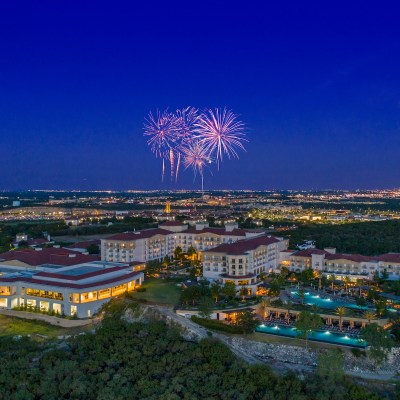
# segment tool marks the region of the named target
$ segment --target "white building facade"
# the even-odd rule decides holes
[[[91,317],[107,302],[112,298],[133,290],[143,283],[145,264],[130,264],[110,263],[98,261],[88,263],[64,267],[57,266],[38,268],[34,270],[28,270],[22,267],[1,265],[0,270],[0,307],[8,309],[27,307],[29,309],[46,312],[53,312],[60,315],[75,316],[79,318],[86,318]]]
[[[245,285],[254,295],[261,282],[258,275],[278,270],[279,264],[279,253],[288,248],[288,242],[286,239],[264,235],[257,237],[238,241],[234,243],[221,245],[215,248],[204,251],[203,256],[203,276],[208,279],[221,282],[223,284],[226,282],[233,282],[238,290]]]
[[[237,224],[230,224],[225,226],[225,228],[211,228],[205,223],[196,224],[195,227],[188,228],[187,225],[178,222],[170,221],[159,225],[159,228],[151,229],[135,232],[130,232],[117,234],[101,240],[101,259],[106,261],[115,262],[123,262],[161,260],[166,256],[172,256],[175,250],[179,245],[185,253],[192,246],[198,253],[218,246],[222,244],[233,243],[243,239],[257,237],[264,234],[264,231],[255,231],[239,229]]]

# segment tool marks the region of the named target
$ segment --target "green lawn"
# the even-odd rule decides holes
[[[71,335],[79,333],[89,329],[90,326],[86,326],[74,328],[64,328],[51,325],[46,322],[37,320],[30,320],[2,315],[0,315],[0,337],[20,335],[30,335],[39,338],[37,335],[42,335],[51,338],[61,335]]]
[[[161,279],[151,278],[147,278],[141,287],[146,289],[146,292],[133,292],[129,295],[134,299],[145,300],[150,302],[166,304],[175,305],[179,302],[181,288],[177,286],[178,282],[167,282]]]

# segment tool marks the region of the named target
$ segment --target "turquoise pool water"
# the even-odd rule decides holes
[[[309,340],[329,343],[342,345],[363,348],[367,347],[367,343],[361,339],[351,338],[345,334],[333,332],[325,331],[312,331],[308,337]],[[270,334],[288,337],[297,337],[299,336],[296,328],[285,326],[280,325],[272,326],[267,326],[263,324],[256,328],[257,332]]]
[[[335,309],[340,306],[353,309],[362,310],[366,310],[370,307],[366,306],[359,306],[355,304],[350,302],[346,302],[345,300],[332,300],[330,297],[324,298],[319,295],[310,294],[309,292],[305,292],[304,300],[304,304],[312,305],[316,305],[320,308],[331,309]],[[294,298],[298,299],[298,291],[290,291]],[[397,310],[393,308],[388,308],[388,311],[393,312],[397,312]]]
[[[361,310],[366,310],[369,308],[366,306],[362,307],[350,302],[335,300],[330,299],[332,298],[324,298],[319,295],[313,295],[306,291],[304,298],[304,304],[316,305],[320,308],[331,309],[335,309],[340,306],[343,306],[349,308]],[[294,298],[298,299],[298,291],[292,291],[291,293]]]

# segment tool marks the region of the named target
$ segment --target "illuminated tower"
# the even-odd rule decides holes
[[[171,211],[170,202],[168,201],[166,202],[165,213],[169,214]]]

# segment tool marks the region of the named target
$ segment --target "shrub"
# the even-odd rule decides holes
[[[228,325],[220,321],[216,320],[204,319],[193,315],[191,318],[192,321],[208,329],[210,329],[222,331],[228,333],[237,334],[241,334],[242,330],[238,327],[236,326]]]
[[[358,358],[358,357],[365,356],[365,352],[358,348],[352,348],[351,351],[353,355],[354,356]]]

